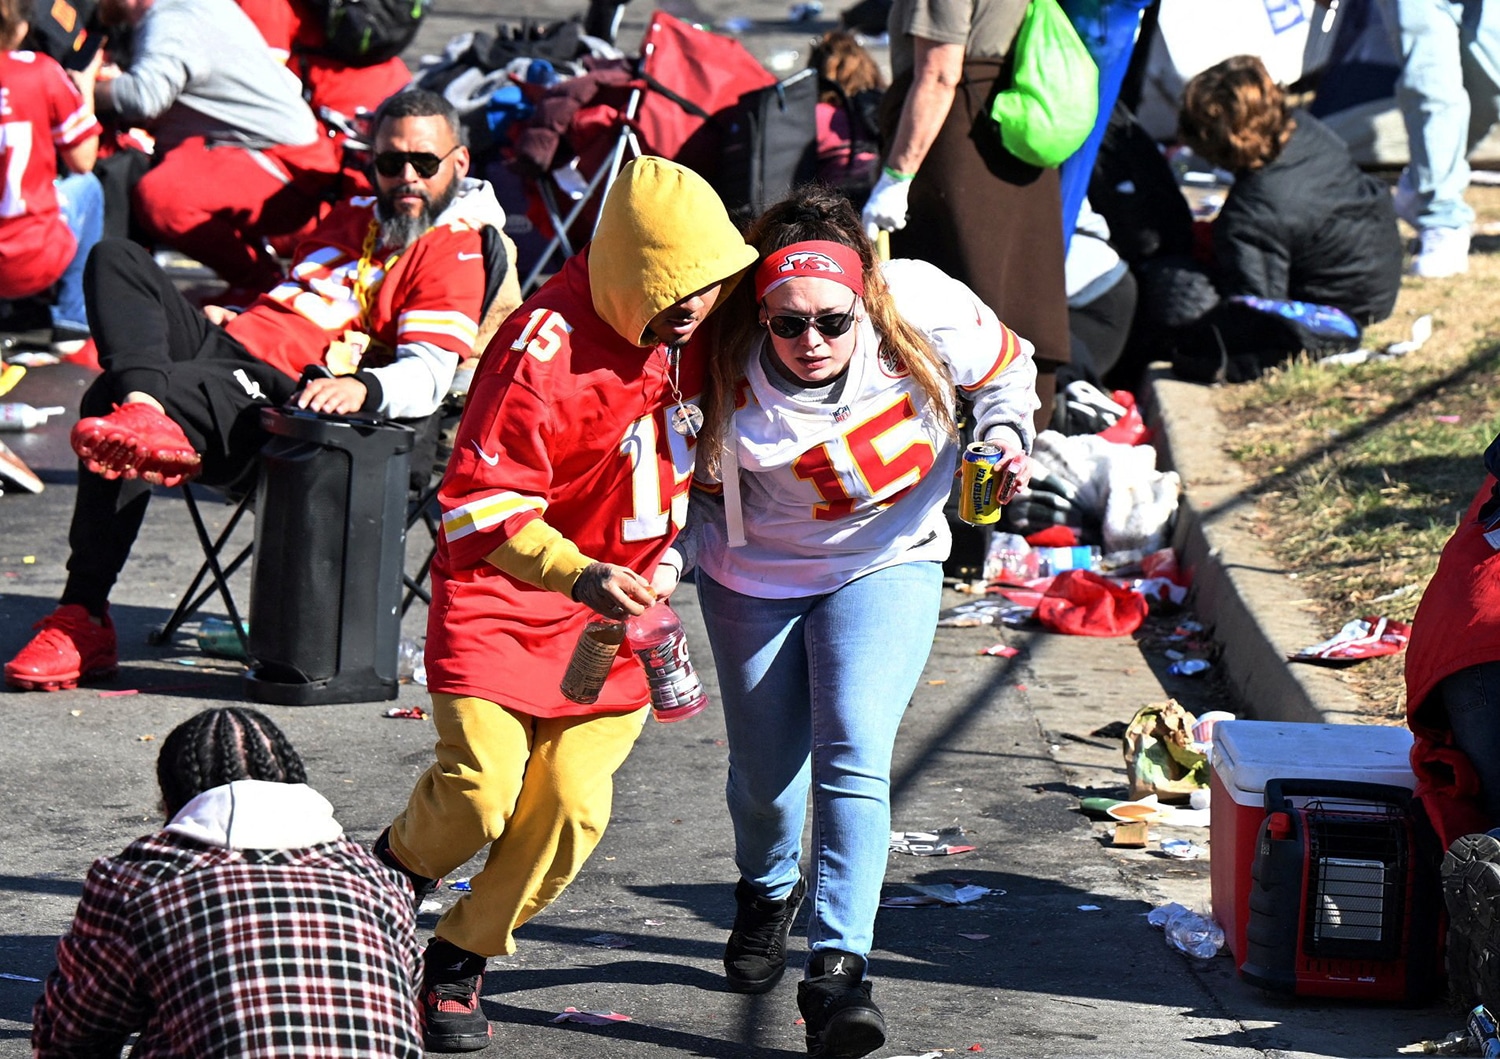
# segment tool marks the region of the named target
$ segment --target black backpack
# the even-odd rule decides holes
[[[312,0],[313,9],[322,14],[327,40],[322,52],[355,66],[375,65],[398,55],[411,43],[430,4],[428,0]]]
[[[741,211],[752,217],[787,195],[794,188],[813,179],[816,171],[816,108],[818,100],[818,83],[815,71],[805,69],[774,84],[745,93],[730,112],[715,116],[722,138],[716,178],[712,182],[730,212]]]

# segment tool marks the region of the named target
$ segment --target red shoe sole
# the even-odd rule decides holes
[[[190,449],[180,452],[163,452],[141,446],[135,435],[120,429],[105,417],[97,417],[76,423],[70,436],[73,449],[91,471],[107,478],[139,476],[154,484],[174,485],[198,475],[202,458]]]
[[[20,674],[5,673],[5,682],[12,687],[22,690],[47,692],[74,689],[81,683],[112,678],[118,674],[118,666],[114,665],[81,673],[76,672],[45,677],[32,677]]]

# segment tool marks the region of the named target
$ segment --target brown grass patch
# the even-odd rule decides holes
[[[1500,429],[1500,395],[1495,384],[1500,362],[1500,187],[1475,187],[1467,196],[1479,215],[1468,274],[1444,280],[1405,280],[1393,317],[1368,329],[1365,344],[1375,349],[1408,336],[1412,322],[1426,313],[1433,317],[1434,335],[1421,350],[1398,359],[1352,367],[1329,367],[1303,361],[1272,372],[1257,382],[1215,390],[1215,399],[1229,429],[1223,446],[1256,477],[1255,531],[1304,587],[1308,609],[1328,636],[1352,618],[1374,613],[1410,621],[1444,544],[1484,478],[1482,452]],[[1367,704],[1371,719],[1400,723],[1404,718],[1403,657],[1362,662],[1341,674]]]

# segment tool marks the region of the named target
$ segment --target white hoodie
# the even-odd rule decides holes
[[[165,828],[167,832],[209,845],[238,849],[298,849],[334,841],[343,836],[343,829],[334,818],[332,804],[308,785],[242,779],[202,792],[179,811]]]

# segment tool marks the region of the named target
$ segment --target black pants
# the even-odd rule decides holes
[[[1100,380],[1104,379],[1119,362],[1131,329],[1137,302],[1137,285],[1131,272],[1125,271],[1118,282],[1089,303],[1069,309],[1069,323],[1073,344],[1074,362],[1082,360]]]
[[[265,438],[259,426],[260,407],[282,403],[295,392],[296,380],[250,354],[240,342],[206,319],[199,308],[186,300],[143,248],[124,240],[103,240],[91,254],[83,277],[89,320],[104,371],[85,393],[80,405],[81,417],[104,416],[132,390],[156,397],[203,458],[201,480],[214,486],[244,480]],[[78,489],[69,536],[71,552],[62,603],[79,603],[100,614],[140,530],[151,488],[140,480],[106,479],[80,467]]]

